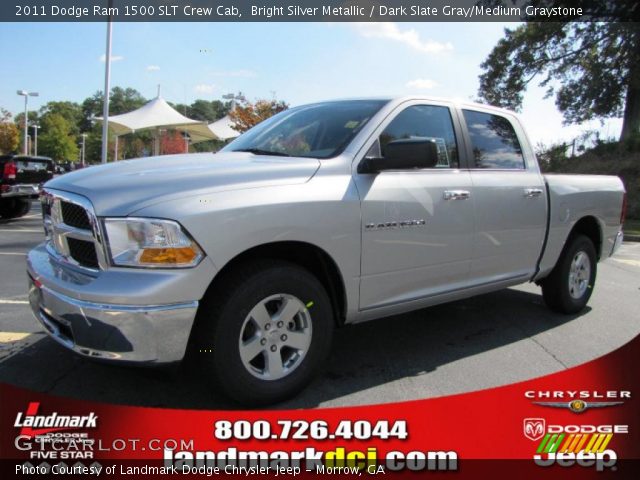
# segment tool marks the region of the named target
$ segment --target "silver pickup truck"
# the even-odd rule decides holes
[[[218,153],[165,156],[115,163],[71,173],[47,182],[42,200],[46,241],[28,253],[29,299],[35,316],[53,338],[66,347],[89,358],[141,364],[164,364],[180,361],[188,351],[198,358],[204,375],[229,396],[245,404],[267,404],[289,397],[305,386],[328,355],[334,328],[468,297],[527,282],[540,284],[545,302],[555,311],[574,314],[585,306],[594,288],[597,262],[612,255],[621,242],[626,197],[621,179],[607,176],[542,175],[522,125],[513,113],[486,106],[413,97],[397,99],[365,99],[325,102],[288,109],[246,132]]]

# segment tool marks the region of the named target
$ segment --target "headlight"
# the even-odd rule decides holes
[[[105,218],[104,223],[111,260],[113,264],[118,266],[141,267],[176,268],[191,267],[197,265],[203,256],[202,251],[177,222],[162,219],[140,218]]]

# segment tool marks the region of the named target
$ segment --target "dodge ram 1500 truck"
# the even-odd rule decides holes
[[[399,99],[363,99],[326,102],[291,108],[259,124],[215,154],[174,155],[114,163],[74,172],[47,182],[42,200],[46,241],[28,253],[29,300],[34,313],[49,334],[63,346],[89,358],[141,364],[163,364],[181,361],[188,350],[199,359],[203,374],[228,395],[245,404],[271,403],[293,395],[307,384],[329,353],[333,328],[396,314],[529,282],[540,284],[545,302],[556,312],[580,312],[593,292],[597,262],[612,255],[621,242],[626,193],[616,176],[542,175],[522,125],[514,113],[486,106],[412,97]]]
[[[31,201],[38,198],[42,184],[52,178],[54,174],[54,164],[51,158],[47,157],[16,155],[0,155],[0,218],[5,219],[10,219],[22,217],[28,213],[31,207]]]

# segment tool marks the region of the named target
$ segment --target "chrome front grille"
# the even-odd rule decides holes
[[[62,200],[60,204],[63,222],[67,225],[81,229],[90,230],[92,229],[90,221],[86,211],[83,207],[73,203]]]
[[[100,226],[94,213],[92,205],[85,197],[69,193],[45,189],[41,199],[43,206],[42,210],[48,250],[54,257],[73,266],[94,271],[106,268],[107,264],[103,246]]]
[[[94,243],[92,242],[71,237],[67,237],[66,239],[69,250],[70,257],[77,261],[82,266],[97,269],[99,268],[98,260]]]

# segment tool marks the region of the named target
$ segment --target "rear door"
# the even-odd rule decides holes
[[[470,281],[476,285],[527,277],[533,275],[543,244],[546,227],[547,198],[545,184],[523,130],[515,117],[488,109],[462,108],[461,116],[466,125],[469,162],[474,202],[475,231],[473,238],[473,255],[470,274]]]
[[[438,161],[431,169],[389,170],[374,174],[354,174],[361,200],[362,224],[361,290],[360,308],[364,310],[416,300],[461,287],[467,282],[471,258],[471,245],[474,228],[473,217],[473,199],[468,195],[471,185],[469,173],[460,166],[460,126],[455,110],[446,104],[414,102],[408,102],[397,109],[378,129],[374,136],[372,149],[380,149],[371,156],[384,156],[385,145],[392,140],[416,138],[427,139],[437,144]]]

